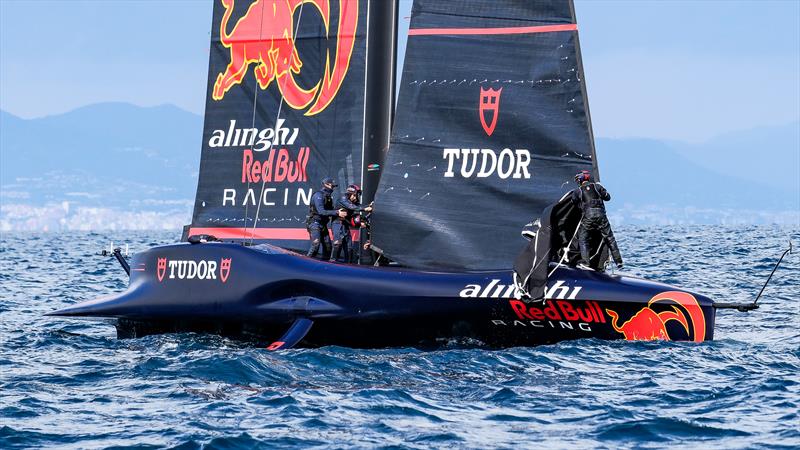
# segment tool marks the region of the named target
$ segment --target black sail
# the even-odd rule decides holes
[[[312,192],[319,188],[322,177],[333,176],[341,186],[360,182],[362,177],[368,0],[297,0],[269,1],[215,0],[214,6],[202,152],[197,192],[193,216],[187,235],[210,234],[222,239],[268,242],[287,248],[305,250],[308,239],[305,221]]]
[[[388,257],[410,267],[469,270],[509,268],[525,244],[519,229],[571,188],[575,171],[590,170],[597,176],[594,146],[581,64],[574,8],[569,1],[461,0],[416,0],[413,6],[407,48],[389,153],[376,197],[376,209],[372,221],[372,244]]]

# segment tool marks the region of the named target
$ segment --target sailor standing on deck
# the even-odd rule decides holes
[[[333,219],[333,231],[334,235],[333,250],[330,260],[332,262],[337,261],[342,248],[345,248],[345,262],[353,262],[355,250],[352,247],[351,227],[361,227],[361,219],[358,213],[363,212],[372,212],[372,206],[362,207],[360,204],[360,199],[361,189],[359,185],[352,184],[347,187],[346,193],[339,198],[336,203],[335,208],[346,213],[345,217],[340,216]]]
[[[327,177],[322,180],[322,189],[313,194],[309,206],[309,212],[306,223],[310,238],[310,247],[306,256],[312,257],[316,256],[321,244],[323,248],[322,259],[327,259],[331,251],[331,245],[328,227],[329,219],[337,217],[346,217],[347,213],[342,211],[337,211],[333,206],[333,190],[337,185],[332,177]]]
[[[581,208],[583,215],[578,233],[580,251],[583,264],[591,266],[590,262],[602,246],[603,240],[607,244],[617,267],[621,269],[623,265],[623,261],[607,217],[604,202],[610,200],[610,194],[600,183],[591,181],[591,173],[584,170],[575,175],[575,180],[580,186],[572,192],[572,201]],[[596,242],[596,246],[592,246],[592,242]]]

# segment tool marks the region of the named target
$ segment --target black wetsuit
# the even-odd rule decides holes
[[[580,205],[583,215],[578,233],[578,240],[581,254],[581,258],[586,265],[591,265],[591,259],[599,250],[603,239],[607,245],[615,262],[619,267],[623,263],[621,255],[606,215],[604,202],[610,200],[610,194],[601,184],[594,182],[585,182],[578,188],[572,191],[573,202]],[[596,245],[592,247],[592,241],[596,241]],[[600,234],[602,240],[595,238]]]
[[[327,225],[328,225],[330,218],[338,216],[338,211],[333,208],[332,189],[325,188],[313,193],[309,207],[309,214],[307,220],[307,227],[310,238],[310,247],[306,256],[314,257],[317,253],[321,243],[323,248],[322,258],[327,260],[331,251],[331,243]]]
[[[364,209],[359,203],[350,201],[348,194],[343,194],[337,201],[334,208],[338,210],[343,209],[347,211],[347,216],[344,218],[337,217],[333,219],[332,225],[334,236],[333,249],[330,260],[335,262],[338,258],[343,247],[345,250],[345,262],[353,262],[353,256],[352,239],[350,234],[351,226],[351,221],[356,213],[364,211]]]

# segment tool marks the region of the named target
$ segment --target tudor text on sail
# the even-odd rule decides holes
[[[531,152],[526,149],[519,149],[513,150],[506,148],[499,152],[492,149],[462,148],[444,148],[443,153],[443,159],[447,160],[447,169],[443,177],[455,177],[457,173],[464,178],[483,178],[494,176],[504,179],[511,178],[518,179],[522,178],[527,179],[531,178],[529,167],[531,163]],[[456,163],[460,164],[460,170],[456,171]]]

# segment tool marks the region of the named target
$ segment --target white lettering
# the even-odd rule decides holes
[[[225,132],[222,130],[214,130],[212,136],[209,140],[209,146],[213,148],[215,147],[219,147],[223,146],[225,136]]]
[[[459,294],[460,297],[465,298],[477,298],[481,290],[481,286],[476,284],[472,284],[466,286]]]
[[[230,120],[228,130],[218,129],[213,131],[208,142],[209,147],[215,148],[220,147],[230,147],[253,146],[253,151],[258,152],[269,149],[273,146],[280,145],[293,145],[298,137],[299,131],[297,127],[292,128],[284,127],[285,119],[279,119],[276,124],[276,128],[267,128],[259,130],[258,128],[236,128],[236,120]]]
[[[447,168],[443,176],[448,178],[456,176],[454,170],[456,163],[460,162],[460,174],[462,178],[484,178],[495,175],[502,179],[506,179],[512,176],[516,179],[522,178],[529,179],[531,175],[529,168],[532,159],[529,149],[518,149],[513,151],[509,148],[503,149],[499,155],[493,149],[464,149],[444,148],[443,153],[443,159],[447,160]],[[481,163],[478,169],[479,158]]]
[[[275,204],[276,203],[267,201],[267,194],[270,192],[274,192],[278,189],[274,188],[266,188],[264,191],[262,199],[262,203],[266,206],[275,206]]]
[[[490,149],[481,149],[482,158],[482,162],[481,167],[477,175],[478,178],[483,178],[487,177],[492,174],[495,170],[497,165],[497,157],[494,152]],[[491,160],[491,164],[487,169],[487,161]]]
[[[302,198],[302,204],[308,206],[310,203],[311,196],[313,195],[313,189],[309,188],[307,192],[302,189],[298,189],[297,194],[297,205],[301,205],[301,196]]]
[[[471,284],[467,285],[460,291],[459,296],[463,298],[515,298],[515,286],[512,284],[508,285],[502,284],[500,279],[490,279],[487,285]],[[544,295],[546,299],[575,300],[582,289],[581,286],[570,287],[562,280],[557,280],[545,289]]]
[[[545,298],[550,299],[564,299],[570,287],[562,285],[565,283],[561,280],[557,280],[549,289],[547,289],[545,294]]]
[[[507,148],[502,150],[498,160],[497,169],[498,174],[499,178],[504,179],[508,178],[514,170],[514,159],[513,152]],[[508,165],[508,170],[504,171],[503,167],[504,165],[504,159],[508,160],[507,167]]]
[[[225,147],[229,147],[230,145],[231,137],[235,128],[236,121],[231,119],[228,132],[227,137],[225,141]]]
[[[244,145],[252,146],[254,143],[258,132],[258,128],[246,128],[242,129],[242,133],[241,138],[238,144],[240,146],[246,146]]]
[[[525,149],[516,149],[515,152],[517,158],[516,165],[516,169],[513,176],[514,179],[523,178],[527,179],[532,178],[528,170],[531,160],[531,156],[529,151]],[[522,174],[524,171],[524,177]]]
[[[248,198],[250,199],[251,205],[255,206],[256,203],[254,190],[252,189],[248,189],[243,202],[242,204],[244,205],[248,202]]]
[[[197,275],[197,270],[198,266],[196,262],[194,261],[188,261],[187,264],[188,268],[187,269],[186,279],[192,279],[196,277]]]
[[[217,279],[216,275],[217,261],[211,260],[203,260],[199,261],[189,260],[170,260],[168,263],[170,270],[169,279],[193,279],[206,280]]]
[[[186,271],[187,261],[178,261],[177,272],[177,277],[180,279],[185,279],[186,275]]]
[[[455,159],[458,158],[460,151],[459,149],[444,149],[443,154],[443,158],[448,160],[448,166],[447,170],[444,175],[444,177],[454,177],[454,173],[453,170]]]
[[[572,300],[576,299],[577,294],[579,293],[582,288],[583,287],[577,286],[575,287],[574,287],[571,293],[567,299]]]
[[[207,261],[203,260],[197,264],[197,278],[200,279],[205,279],[207,275],[208,267]]]
[[[223,206],[226,206],[226,201],[230,201],[232,206],[235,206],[235,202],[236,190],[234,189],[224,189],[223,192]]]
[[[461,149],[462,157],[461,174],[463,178],[470,178],[475,170],[480,149]],[[467,165],[469,160],[471,160],[471,164],[469,170],[467,170]]]
[[[259,136],[258,134],[259,139],[257,142],[258,145],[254,146],[253,151],[259,152],[267,149],[270,146],[267,144],[270,144],[274,135],[274,129],[268,128],[260,131]]]
[[[487,298],[490,296],[489,294],[492,289],[493,288],[498,284],[500,280],[496,279],[493,279],[487,286],[480,295],[481,298]]]

